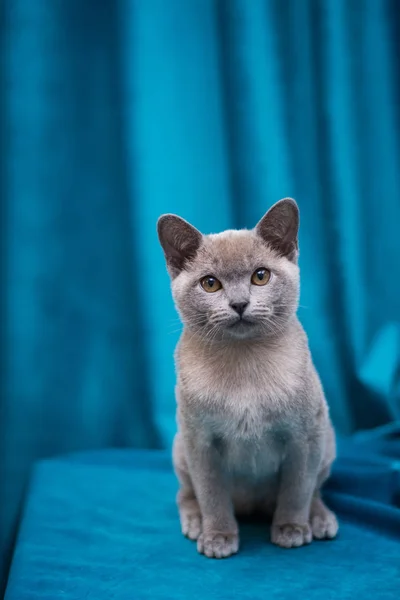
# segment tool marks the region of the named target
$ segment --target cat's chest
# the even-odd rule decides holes
[[[245,350],[227,351],[203,356],[199,353],[192,356],[190,361],[184,362],[181,374],[192,390],[204,396],[230,399],[235,405],[235,399],[255,397],[260,399],[264,398],[290,395],[299,385],[302,375],[302,366],[295,348],[287,346],[272,348],[249,348]]]
[[[207,438],[213,440],[218,447],[227,470],[238,475],[250,475],[258,479],[277,473],[284,456],[287,443],[299,421],[300,414],[298,402],[299,378],[294,365],[288,360],[279,362],[266,358],[262,360],[248,361],[244,368],[242,364],[233,361],[224,365],[198,362],[187,382],[189,395],[192,399],[191,407],[196,413],[198,426],[203,429]]]
[[[207,382],[206,386],[197,386],[197,391],[193,390],[199,396],[200,404],[203,405],[204,414],[208,414],[216,429],[230,437],[258,437],[267,431],[281,425],[289,412],[293,412],[297,389],[297,379],[289,371],[282,368],[273,371],[268,364],[255,366],[250,372],[241,372],[240,369],[228,368],[223,371],[207,373],[203,380]],[[198,381],[202,380],[200,375]]]
[[[233,474],[251,476],[258,478],[268,476],[277,473],[284,456],[287,440],[290,435],[291,426],[289,422],[281,412],[266,408],[261,401],[256,398],[252,403],[239,402],[235,405],[230,403],[225,405],[225,410],[220,413],[209,414],[204,423],[213,442],[217,447],[227,470]]]
[[[180,374],[180,384],[187,397],[191,399],[190,408],[210,431],[226,439],[259,440],[266,439],[268,432],[284,430],[297,419],[299,391],[302,379],[299,370],[298,362],[289,349],[284,352],[275,351],[247,353],[203,358],[199,356],[190,363],[190,370],[183,369]]]
[[[276,389],[262,390],[251,383],[239,385],[234,389],[229,389],[221,393],[221,390],[216,390],[208,397],[207,408],[204,412],[204,424],[211,432],[222,439],[229,440],[254,440],[257,444],[261,440],[273,435],[278,431],[285,428],[285,424],[287,420],[287,411],[288,397],[284,391]]]

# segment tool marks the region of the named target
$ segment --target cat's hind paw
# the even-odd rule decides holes
[[[186,515],[181,515],[181,527],[183,535],[192,540],[197,541],[202,532],[202,520],[200,514],[188,514]]]
[[[315,515],[311,520],[311,526],[313,537],[318,540],[331,539],[335,538],[338,532],[339,527],[338,522],[334,513],[327,510],[325,514],[321,515]]]

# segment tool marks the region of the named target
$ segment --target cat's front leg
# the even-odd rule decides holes
[[[271,539],[273,543],[285,548],[299,547],[312,541],[312,533],[309,522],[310,507],[316,483],[322,452],[322,446],[319,436],[305,436],[289,442],[285,457],[281,467],[281,476],[276,508],[273,519],[271,530]]]
[[[197,431],[185,431],[185,443],[190,474],[197,500],[199,504],[202,516],[202,532],[197,541],[198,551],[208,557],[217,558],[224,558],[236,553],[239,547],[238,525],[235,519],[232,499],[225,478],[221,462],[221,457],[212,441]]]

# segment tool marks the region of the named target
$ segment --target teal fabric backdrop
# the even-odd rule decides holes
[[[3,65],[1,73],[2,301],[3,315],[0,444],[0,550],[4,574],[30,468],[36,459],[73,451],[111,446],[152,448],[170,446],[175,428],[173,349],[180,333],[155,228],[156,219],[162,212],[176,212],[207,233],[230,227],[252,227],[272,203],[284,196],[296,197],[302,214],[301,245],[302,291],[300,314],[325,386],[336,428],[344,434],[400,419],[400,266],[399,5],[393,1],[297,0],[3,0],[1,34]]]

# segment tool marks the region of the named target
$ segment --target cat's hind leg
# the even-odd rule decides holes
[[[173,449],[173,461],[174,469],[180,483],[180,488],[177,495],[177,501],[181,525],[182,533],[191,540],[197,540],[202,532],[202,518],[199,505],[197,501],[190,476],[184,451],[183,442],[180,434],[177,433],[174,440]]]
[[[320,488],[325,480],[328,478],[330,471],[330,467],[326,467],[320,474],[318,478],[318,486],[313,496],[310,509],[310,522],[313,538],[317,540],[333,539],[337,535],[339,527],[337,519],[334,513],[326,506],[321,497]]]

